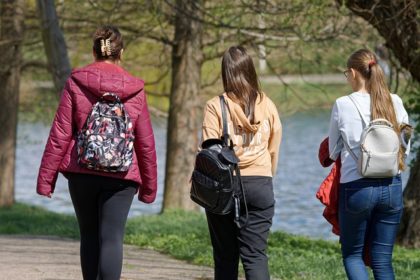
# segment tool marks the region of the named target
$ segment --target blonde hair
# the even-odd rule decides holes
[[[347,67],[355,70],[359,72],[365,81],[366,90],[370,93],[371,99],[371,116],[372,120],[380,118],[383,118],[392,123],[394,129],[399,136],[400,133],[399,124],[398,124],[394,107],[390,91],[386,83],[383,71],[377,62],[377,59],[375,55],[372,51],[365,49],[360,49],[352,54],[347,61]],[[400,170],[405,170],[403,151],[400,146],[399,159],[399,166]]]

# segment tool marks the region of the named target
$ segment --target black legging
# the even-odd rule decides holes
[[[79,225],[81,239],[80,252],[82,272],[84,280],[115,280],[120,279],[122,267],[124,230],[129,210],[136,190],[136,186],[133,182],[101,176],[81,174],[68,174],[70,195],[73,203]]]

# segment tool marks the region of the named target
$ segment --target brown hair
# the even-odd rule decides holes
[[[230,98],[238,102],[241,106],[245,113],[250,119],[252,124],[254,121],[254,115],[255,103],[259,93],[261,98],[262,96],[260,86],[252,59],[247,53],[245,48],[240,46],[232,46],[224,53],[222,61],[222,77],[224,90]]]
[[[385,80],[384,74],[380,66],[378,65],[376,56],[372,51],[365,49],[360,49],[352,54],[347,61],[347,67],[355,70],[359,72],[365,81],[366,90],[370,93],[371,99],[371,118],[374,119],[382,118],[387,120],[392,123],[394,129],[399,136],[400,131],[391,95]],[[400,147],[399,167],[401,170],[405,169],[402,150]]]
[[[93,50],[98,60],[119,60],[121,55],[121,50],[124,48],[122,36],[120,32],[117,27],[110,25],[105,25],[98,27],[93,36]],[[109,42],[109,48],[107,49],[102,47],[107,43],[105,42]]]

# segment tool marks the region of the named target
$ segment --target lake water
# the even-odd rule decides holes
[[[329,168],[322,168],[317,160],[319,143],[326,137],[329,120],[329,111],[301,112],[288,117],[282,118],[283,134],[278,170],[274,180],[274,189],[276,200],[276,210],[273,222],[273,230],[280,230],[295,234],[307,235],[314,238],[337,239],[331,232],[331,227],[322,217],[323,205],[316,199],[315,194],[321,182],[329,172]],[[44,207],[54,212],[75,214],[73,208],[68,191],[66,179],[60,175],[58,179],[55,192],[52,199],[47,198],[37,195],[35,191],[37,175],[41,157],[50,128],[41,123],[19,123],[18,128],[16,183],[15,196],[17,201]],[[135,197],[130,212],[130,217],[146,214],[154,214],[160,212],[162,202],[166,147],[166,123],[161,120],[155,120],[153,125],[157,147],[158,161],[158,172],[159,178],[157,199],[153,204],[147,205],[140,202]],[[407,171],[403,175],[403,185],[407,180]]]

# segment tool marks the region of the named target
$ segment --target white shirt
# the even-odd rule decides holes
[[[340,183],[344,183],[356,180],[362,178],[357,169],[357,163],[344,146],[343,139],[348,143],[351,149],[358,158],[360,154],[360,139],[363,129],[363,122],[354,104],[347,95],[337,99],[333,107],[330,121],[329,136],[329,150],[330,158],[334,160],[340,155],[342,164],[341,171]],[[370,107],[370,94],[361,92],[355,92],[350,95],[357,103],[362,113],[366,120],[370,120],[371,116]],[[395,94],[391,94],[398,123],[409,123],[408,115],[403,105],[401,98]],[[407,156],[409,152],[410,146],[408,145],[406,152]]]

